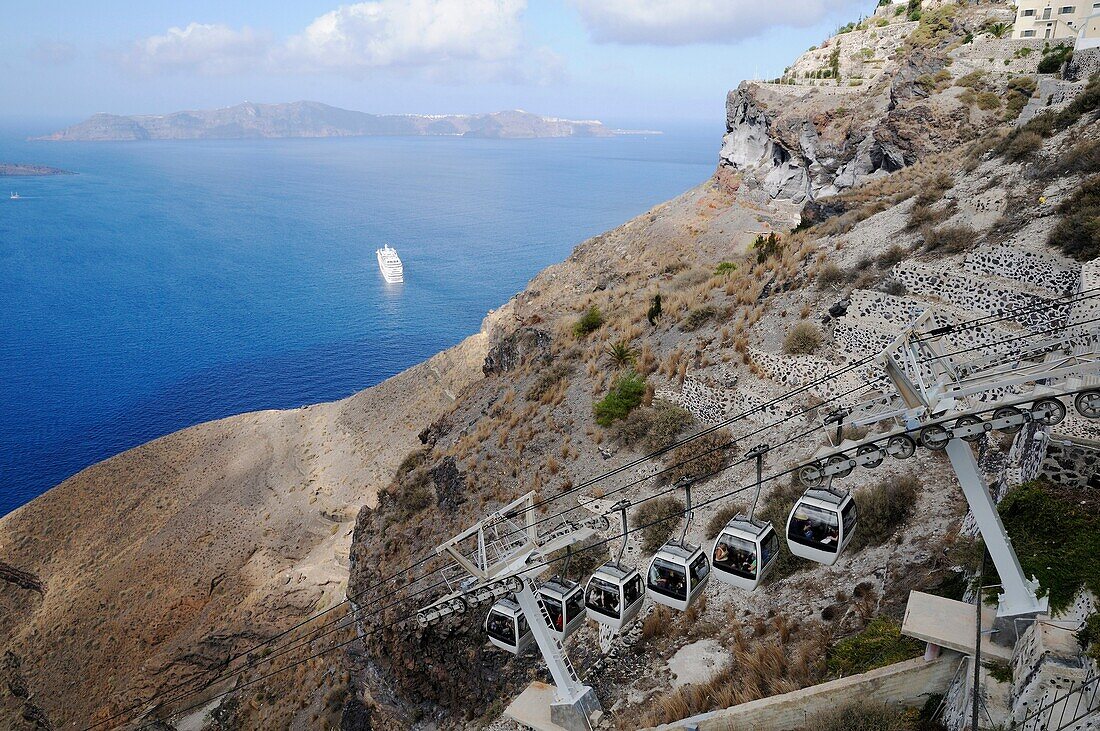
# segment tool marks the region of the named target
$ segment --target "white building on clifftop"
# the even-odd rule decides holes
[[[1013,39],[1030,39],[1034,38],[1054,40],[1058,39],[1075,40],[1087,24],[1089,17],[1100,11],[1100,0],[1018,0],[1013,35]]]

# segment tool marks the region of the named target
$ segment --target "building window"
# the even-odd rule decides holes
[[[1035,31],[1033,30],[1024,30],[1022,33],[1022,37],[1034,37],[1035,35]]]
[[[1060,14],[1069,14],[1075,12],[1075,6],[1062,6],[1059,11]]]
[[[1022,11],[1021,16],[1024,17],[1034,17],[1036,13],[1035,9],[1028,9]]]

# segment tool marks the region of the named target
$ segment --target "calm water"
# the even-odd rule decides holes
[[[35,162],[80,172],[76,176],[0,179],[24,199],[0,200],[0,516],[88,465],[180,427],[237,413],[336,399],[378,382],[476,332],[485,313],[518,292],[537,271],[567,256],[574,245],[705,179],[713,170],[721,130],[697,130],[646,138],[503,141],[427,138],[151,143],[50,144],[0,138],[0,161]],[[405,285],[385,285],[373,252],[383,241],[394,244],[406,265]]]

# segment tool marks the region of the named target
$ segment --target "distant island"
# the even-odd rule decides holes
[[[317,102],[301,101],[281,104],[245,103],[217,110],[184,111],[163,115],[125,116],[99,113],[82,122],[52,134],[32,139],[54,141],[100,141],[301,138],[368,136],[456,136],[505,139],[573,137],[608,137],[621,134],[636,134],[636,131],[610,129],[597,120],[572,120],[543,116],[519,110],[467,115],[378,115],[342,109]]]
[[[10,163],[0,163],[0,177],[31,176],[39,176],[62,175],[75,174],[70,171],[65,170],[42,165]]]

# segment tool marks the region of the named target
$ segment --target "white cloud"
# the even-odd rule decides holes
[[[170,72],[190,72],[207,75],[221,75],[239,72],[266,63],[272,44],[270,35],[245,27],[237,31],[222,24],[202,24],[193,22],[185,28],[171,27],[164,34],[151,36],[134,43],[130,50],[117,59],[125,66],[143,73]]]
[[[584,23],[596,41],[628,44],[681,45],[700,43],[734,43],[776,26],[806,26],[821,21],[830,11],[867,5],[850,0],[690,0],[572,0]]]
[[[548,48],[530,48],[525,42],[521,18],[528,0],[373,0],[341,6],[314,19],[305,29],[282,42],[246,27],[238,31],[223,25],[194,23],[140,40],[115,59],[126,68],[146,73],[188,72],[212,75],[254,70],[282,73],[337,73],[360,76],[385,70],[418,76],[437,81],[488,80],[547,84],[564,74],[562,60]]]
[[[527,0],[377,0],[342,6],[317,18],[300,34],[288,40],[286,50],[290,63],[299,62],[316,69],[365,70],[386,67],[442,67],[454,63],[493,64],[509,65],[519,58],[523,40],[520,17]]]

